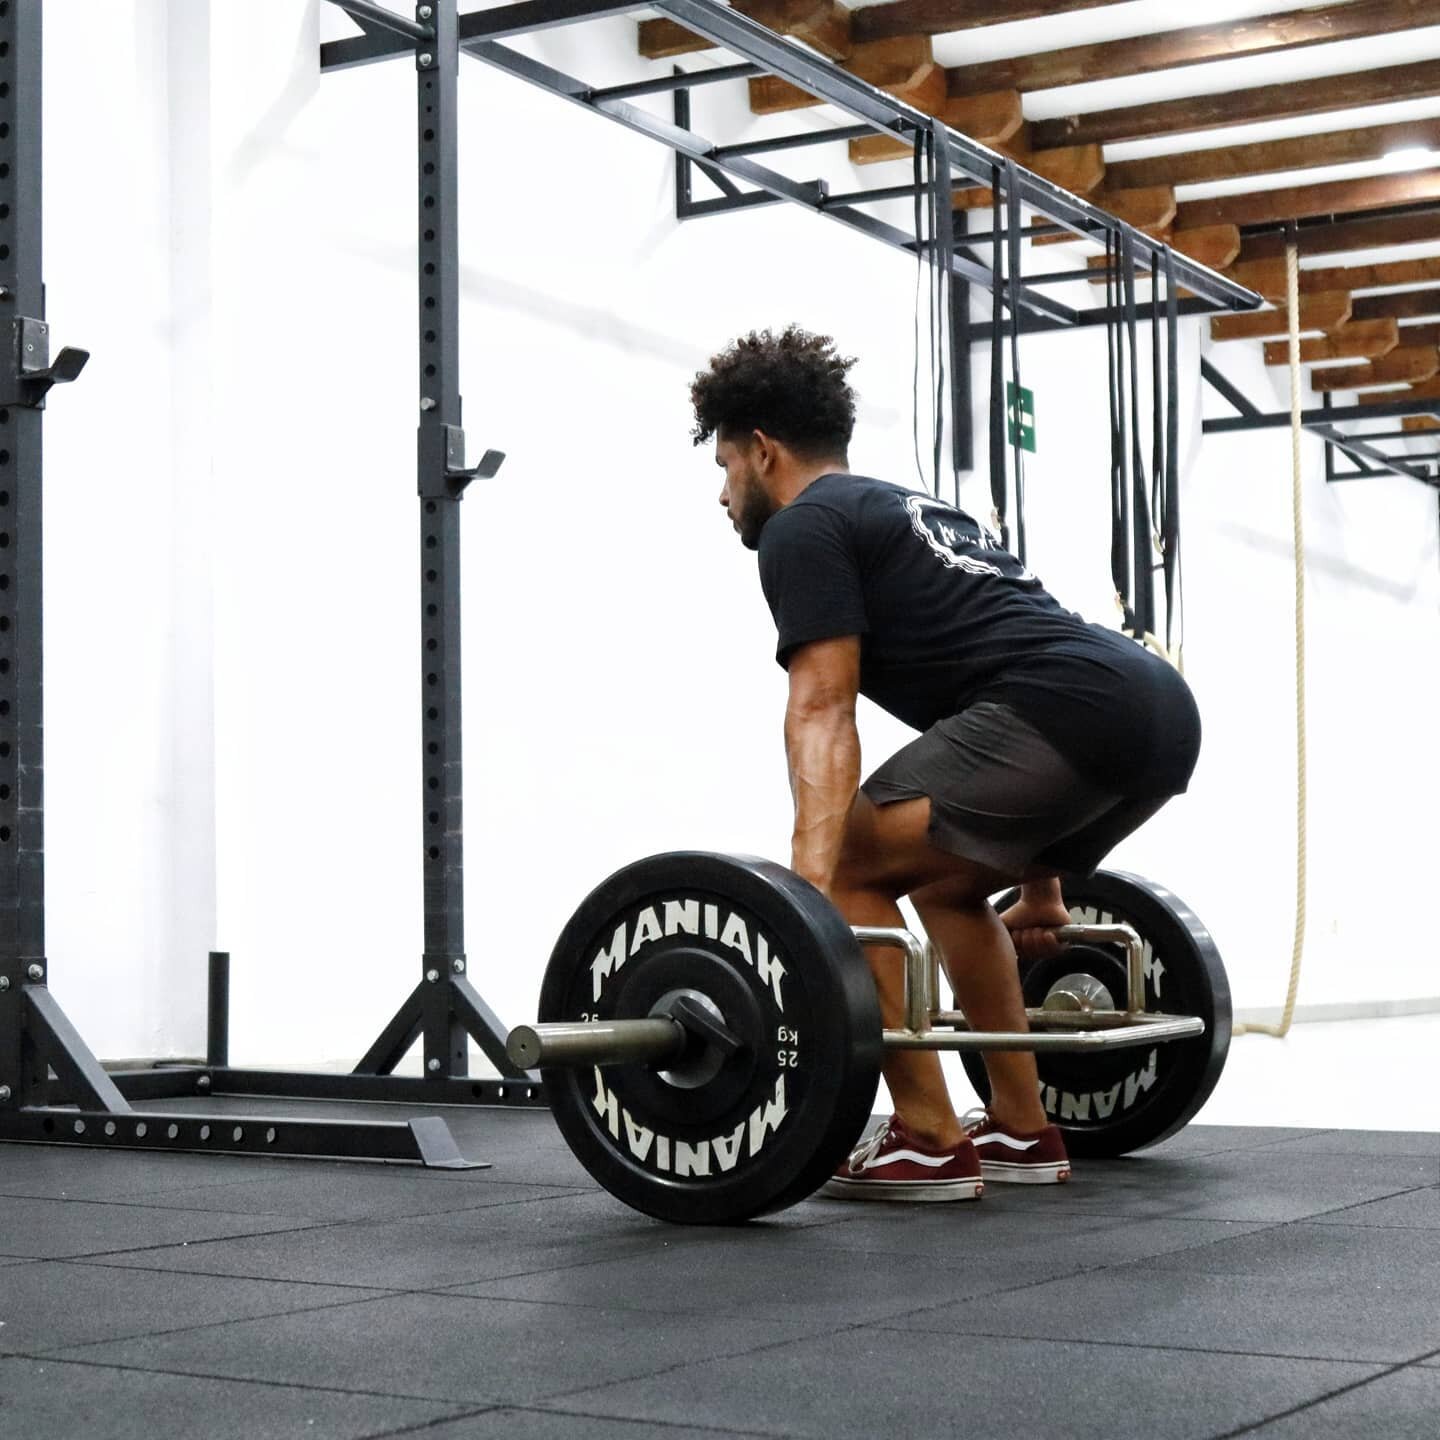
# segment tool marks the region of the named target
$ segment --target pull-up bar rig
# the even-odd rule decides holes
[[[822,181],[794,181],[751,157],[821,143],[819,135],[720,146],[630,103],[646,94],[672,92],[682,107],[690,85],[757,74],[778,75],[846,113],[855,123],[823,139],[878,132],[916,144],[934,120],[712,0],[665,0],[649,5],[737,54],[736,66],[605,89],[589,86],[500,43],[513,36],[637,11],[638,5],[597,0],[534,0],[461,15],[454,0],[418,5],[413,20],[366,0],[330,0],[359,24],[362,35],[321,45],[322,71],[409,57],[417,68],[419,416],[417,476],[421,515],[424,948],[419,981],[350,1075],[245,1070],[228,1061],[228,956],[212,953],[208,1063],[107,1073],[50,994],[44,938],[43,746],[41,584],[42,413],[48,388],[78,375],[84,352],[63,351],[50,366],[41,275],[41,0],[14,0],[0,12],[1,160],[9,168],[0,179],[0,303],[10,310],[12,342],[0,364],[0,422],[8,424],[8,457],[0,462],[0,527],[11,542],[0,578],[0,1141],[202,1151],[382,1158],[451,1167],[465,1166],[443,1120],[362,1123],[138,1110],[130,1102],[225,1095],[446,1105],[539,1105],[545,1102],[538,1074],[516,1069],[504,1052],[505,1029],[469,982],[463,936],[459,502],[471,481],[495,474],[504,457],[493,450],[467,469],[459,387],[458,70],[462,53],[664,143],[677,155],[677,183],[688,184],[692,166],[719,180],[724,206],[699,202],[692,215],[776,201],[790,202],[934,263],[919,239],[863,211],[863,204],[914,192],[907,186],[833,195]],[[1166,248],[1043,178],[1018,169],[1019,199],[1043,220],[1025,233],[1056,230],[1099,241],[1126,233],[1158,263]],[[1106,313],[1065,306],[1040,288],[1071,275],[1005,278],[958,247],[951,258],[959,311],[966,283],[995,287],[1043,327],[1105,323]],[[1176,281],[1193,294],[1186,307],[1248,309],[1259,297],[1177,253],[1170,260]],[[956,176],[987,185],[1004,159],[956,132],[947,132]],[[423,1042],[424,1074],[413,1079],[392,1073],[417,1039]],[[467,1046],[475,1039],[501,1078],[470,1077]]]

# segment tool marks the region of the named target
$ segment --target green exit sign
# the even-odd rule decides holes
[[[1018,386],[1012,381],[1007,381],[1008,440],[1012,445],[1017,444],[1024,450],[1031,453],[1036,453],[1036,422],[1033,390]]]

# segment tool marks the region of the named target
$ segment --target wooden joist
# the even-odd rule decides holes
[[[1400,330],[1397,320],[1383,320],[1351,322],[1338,327],[1328,335],[1302,339],[1300,346],[1300,361],[1304,364],[1328,361],[1370,359],[1376,359],[1396,349],[1400,341]],[[1289,345],[1288,340],[1267,342],[1264,347],[1264,359],[1267,366],[1284,366],[1289,364]]]
[[[1432,416],[1412,416],[1402,418],[1402,429],[1411,433],[1419,433],[1440,430],[1440,420]]]
[[[1171,154],[1110,163],[1111,183],[1121,189],[1159,184],[1203,184],[1248,175],[1257,175],[1379,159],[1399,149],[1440,148],[1440,118],[1434,118]]]
[[[1235,194],[1181,204],[1176,224],[1193,226],[1227,223],[1247,225],[1336,214],[1354,213],[1440,199],[1440,166],[1379,176]]]
[[[1440,258],[1381,265],[1337,266],[1300,270],[1299,287],[1302,294],[1341,290],[1356,292],[1390,286],[1419,284],[1429,280],[1440,280]],[[1283,303],[1288,292],[1287,264],[1283,257],[1256,260],[1242,260],[1229,268],[1229,277],[1277,304]]]
[[[1262,86],[1073,115],[1034,123],[1032,138],[1036,149],[1086,143],[1112,143],[1333,111],[1339,104],[1347,108],[1425,98],[1440,94],[1440,59],[1309,80]]]
[[[959,95],[1014,88],[1021,93],[1144,74],[1214,61],[1394,32],[1435,22],[1432,0],[1353,0],[1349,3],[1322,4],[1291,11],[1025,55],[950,69],[950,93]]]
[[[1440,322],[1399,326],[1399,343],[1403,345],[1434,345],[1440,348]],[[1364,322],[1368,323],[1384,323],[1382,322]]]
[[[1280,308],[1217,317],[1211,320],[1211,333],[1214,340],[1250,339],[1289,334],[1288,308]],[[1301,297],[1300,328],[1302,332],[1329,332],[1351,319],[1352,298],[1346,291]]]
[[[1358,397],[1361,404],[1380,404],[1397,401],[1414,400],[1432,400],[1440,402],[1440,379],[1432,379],[1404,387],[1363,393]]]
[[[1019,93],[1011,92],[947,101],[938,112],[950,127],[992,148],[1002,148],[1021,132],[1024,122]],[[905,141],[882,135],[874,135],[850,141],[850,159],[857,164],[910,158],[914,150]]]
[[[1103,152],[1100,146],[1085,146],[1031,153],[1012,143],[995,147],[1010,155],[1022,166],[1076,195],[1088,195],[1101,185],[1105,176]],[[993,194],[989,187],[972,187],[956,194],[956,208],[968,210],[990,208],[993,204]]]
[[[916,35],[856,45],[844,62],[846,68],[862,79],[929,113],[937,113],[944,108],[947,92],[944,69],[933,62],[930,38]],[[755,114],[771,114],[810,107],[820,103],[807,92],[776,76],[766,75],[748,81],[751,107]]]
[[[853,48],[850,11],[835,0],[731,0],[735,9],[778,32],[806,42],[830,59],[844,60]],[[666,18],[641,22],[639,29],[639,53],[647,59],[669,58],[715,48],[710,41]]]
[[[1175,221],[1177,207],[1174,190],[1168,186],[1136,191],[1114,191],[1107,189],[1092,194],[1089,198],[1095,205],[1138,229],[1160,237]],[[1036,237],[1033,243],[1039,245],[1073,243],[1078,237],[1067,232],[1059,235],[1047,235]]]
[[[1238,226],[1226,225],[1190,230],[1173,229],[1168,239],[1171,248],[1216,271],[1225,271],[1239,254],[1242,242]],[[1091,278],[1091,283],[1099,285],[1105,283],[1106,256],[1095,256],[1087,261],[1088,268],[1096,272]],[[1137,267],[1137,274],[1149,274],[1148,268]]]
[[[1316,369],[1311,375],[1311,386],[1318,392],[1374,389],[1402,382],[1427,381],[1440,373],[1440,351],[1433,347],[1406,347],[1394,349],[1384,356],[1364,364]]]
[[[1414,319],[1440,315],[1440,286],[1425,289],[1397,292],[1388,294],[1365,296],[1354,300],[1352,315],[1356,319],[1374,319],[1381,318]]]
[[[1440,208],[1432,213],[1409,216],[1363,218],[1301,228],[1298,235],[1298,248],[1302,256],[1342,253],[1346,251],[1376,249],[1389,246],[1440,241]],[[1270,234],[1247,237],[1240,258],[1242,262],[1285,256],[1288,238],[1284,231],[1278,230]]]
[[[857,41],[869,41],[916,33],[932,35],[1084,10],[1117,3],[1122,0],[893,0],[854,12],[854,36]]]

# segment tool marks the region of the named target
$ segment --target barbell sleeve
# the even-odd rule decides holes
[[[663,1016],[631,1020],[523,1025],[511,1030],[505,1046],[510,1060],[521,1069],[569,1065],[608,1065],[661,1062],[678,1057],[687,1045],[686,1031],[678,1021]]]

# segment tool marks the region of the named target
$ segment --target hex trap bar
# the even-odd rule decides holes
[[[915,143],[936,125],[929,117],[713,0],[663,0],[651,6],[733,53],[736,64],[605,89],[593,87],[504,45],[504,39],[641,9],[600,0],[531,0],[461,15],[454,0],[418,6],[413,19],[366,0],[329,0],[356,20],[362,34],[320,46],[322,71],[405,57],[416,66],[419,372],[417,478],[421,510],[424,946],[419,981],[350,1075],[240,1069],[228,1063],[228,956],[212,955],[208,1063],[106,1073],[49,991],[44,928],[42,553],[42,417],[49,388],[77,378],[87,355],[65,349],[50,363],[41,268],[41,0],[12,0],[0,9],[0,166],[0,333],[8,342],[0,367],[0,547],[0,1141],[390,1159],[465,1166],[443,1120],[367,1123],[141,1111],[129,1103],[211,1095],[396,1102],[408,1105],[544,1105],[540,1077],[506,1058],[504,1027],[466,978],[463,924],[459,503],[469,482],[494,475],[504,457],[493,450],[467,469],[459,381],[457,85],[462,53],[657,140],[677,156],[677,214],[684,219],[777,202],[794,203],[906,253],[935,261],[934,247],[866,212],[864,205],[915,193],[904,185],[833,195],[822,181],[796,181],[752,158],[875,132]],[[780,76],[843,112],[852,123],[824,132],[718,146],[687,125],[690,87],[758,74]],[[1001,278],[964,248],[989,237],[969,236],[953,254],[952,328],[968,342],[968,283],[1000,288],[1030,330],[1105,323],[1108,311],[1065,306],[1042,287],[1089,272]],[[1039,176],[1017,168],[1020,201],[1038,217],[1023,234],[1065,231],[1101,243],[1123,233],[1158,265],[1168,248]],[[1169,259],[1189,309],[1253,309],[1259,297],[1178,253]],[[1004,158],[949,130],[956,183],[990,184]],[[474,1039],[499,1071],[499,1080],[468,1075],[468,1040]],[[679,122],[663,120],[631,102],[651,94],[670,95]],[[392,1073],[416,1040],[423,1041],[425,1073],[414,1079]],[[958,367],[954,418],[968,426],[968,367]],[[695,171],[717,183],[719,201],[693,199]]]

